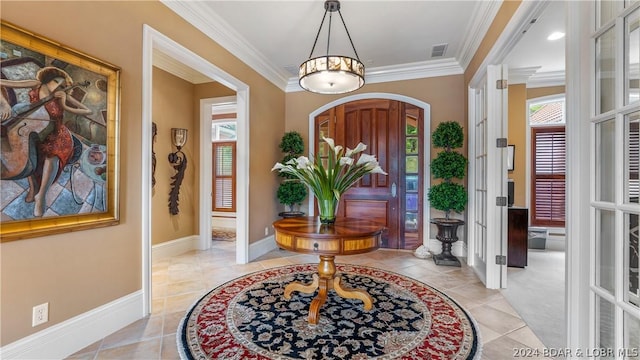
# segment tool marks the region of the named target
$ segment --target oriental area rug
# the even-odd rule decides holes
[[[213,228],[212,231],[212,240],[215,241],[235,241],[236,237],[235,229],[219,228]]]
[[[320,310],[318,325],[310,325],[307,320],[309,306],[316,294],[293,293],[289,301],[283,295],[285,286],[293,281],[310,283],[318,264],[299,264],[259,271],[230,281],[214,289],[197,301],[182,320],[177,331],[177,344],[182,359],[389,359],[479,359],[481,347],[476,323],[464,309],[443,293],[425,284],[402,275],[371,267],[337,264],[337,272],[342,275],[342,284],[367,291],[373,298],[373,309],[365,312],[361,300],[345,299],[330,291],[327,300]]]

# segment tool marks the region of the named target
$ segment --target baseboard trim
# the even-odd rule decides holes
[[[152,253],[153,259],[160,259],[180,255],[193,250],[197,250],[199,247],[199,238],[196,234],[178,239],[158,244],[152,246]]]
[[[249,245],[249,261],[252,261],[269,252],[278,248],[276,244],[274,234],[264,238],[260,240]]]
[[[116,331],[142,318],[143,300],[142,290],[140,290],[116,300],[67,320],[4,346],[0,348],[0,359],[63,359],[88,346]]]

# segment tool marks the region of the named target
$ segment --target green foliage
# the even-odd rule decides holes
[[[441,148],[450,149],[462,147],[464,139],[464,135],[463,130],[461,126],[458,122],[450,121],[441,123],[438,126],[432,134],[432,142],[434,147]]]
[[[295,179],[296,177],[287,173],[281,172],[277,175],[285,179],[280,185],[277,192],[277,196],[280,203],[288,206],[293,211],[292,205],[296,204],[300,205],[308,195],[308,192],[306,186]],[[285,154],[283,158],[282,163],[284,164],[290,160],[295,159],[302,155],[304,151],[304,141],[301,135],[298,132],[292,131],[290,132],[286,132],[282,137],[279,147]]]
[[[431,163],[431,170],[434,178],[449,179],[453,178],[464,179],[466,172],[467,160],[461,153],[450,151],[441,151],[438,155]]]
[[[302,137],[299,133],[295,131],[287,132],[282,136],[281,142],[279,146],[282,151],[288,154],[295,155],[299,155],[303,153],[304,149],[304,142]]]
[[[277,192],[277,196],[280,203],[289,206],[291,210],[291,207],[296,204],[301,205],[303,200],[307,197],[308,193],[306,186],[302,183],[294,180],[295,181],[286,181],[280,184]]]
[[[443,182],[430,188],[428,198],[432,207],[445,212],[448,218],[450,210],[452,210],[459,213],[465,210],[468,199],[467,192],[463,185],[450,182]]]
[[[466,173],[466,169],[468,162],[465,156],[451,149],[462,147],[464,140],[464,133],[462,127],[459,123],[452,121],[440,123],[432,134],[432,142],[434,147],[440,148],[444,148],[431,163],[431,170],[434,178],[439,178],[444,180],[440,183],[431,187],[429,191],[428,198],[432,207],[445,212],[447,219],[452,210],[459,213],[465,210],[468,199],[467,191],[463,185],[451,182],[452,178],[464,179]]]

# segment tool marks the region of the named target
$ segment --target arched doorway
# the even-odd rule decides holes
[[[343,195],[338,211],[338,216],[357,217],[365,217],[380,223],[388,229],[383,237],[383,247],[388,248],[413,250],[424,243],[428,243],[429,231],[423,224],[429,224],[429,205],[425,195],[429,185],[428,175],[430,147],[429,140],[424,138],[424,134],[430,134],[429,105],[424,103],[391,94],[368,94],[352,97],[348,97],[327,105],[313,113],[310,124],[312,153],[322,156],[328,151],[322,137],[334,138],[338,144],[353,148],[361,141],[369,147],[365,152],[376,155],[381,165],[388,175],[366,175],[351,189]],[[314,207],[308,210],[313,214]]]

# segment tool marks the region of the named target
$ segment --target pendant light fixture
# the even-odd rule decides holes
[[[340,94],[354,91],[362,87],[365,83],[364,76],[365,69],[363,64],[360,60],[340,11],[340,2],[336,0],[326,0],[324,5],[325,11],[308,60],[301,64],[299,70],[299,83],[302,88],[310,92],[322,94]],[[332,14],[338,12],[352,48],[355,54],[355,58],[338,55],[330,55],[329,50],[332,20]],[[312,58],[320,33],[327,15],[329,12],[329,22],[327,40],[327,47],[326,54],[318,57]]]

